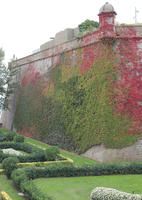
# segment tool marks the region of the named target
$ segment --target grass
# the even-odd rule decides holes
[[[33,181],[40,190],[45,194],[52,197],[56,200],[90,200],[89,196],[91,192],[95,187],[100,186],[113,188],[122,191],[130,193],[138,193],[136,194],[142,193],[142,183],[141,178],[142,180],[142,175],[116,175],[114,176],[100,176],[88,177],[84,177],[56,178],[44,178],[36,179]]]
[[[117,176],[110,176],[84,177],[80,177],[60,178],[62,177],[56,178],[41,178],[34,180],[33,181],[40,190],[44,193],[47,191],[47,195],[53,197],[53,199],[58,200],[67,200],[65,199],[72,200],[90,200],[89,196],[92,190],[93,189],[98,186],[110,187],[113,188],[123,191],[131,193],[135,192],[136,193],[142,193],[142,183],[141,181],[142,175],[119,175]],[[2,175],[0,175],[0,190],[3,190],[8,193],[9,196],[14,200],[21,200],[25,198],[18,196],[17,192],[13,185],[11,180],[7,180],[6,176]],[[85,158],[74,153],[68,152],[62,149],[60,149],[61,154],[66,157],[71,158],[74,162],[75,165],[80,166],[87,164],[88,165],[96,164],[97,162],[93,160],[86,158]],[[46,149],[49,145],[45,143],[26,137],[25,138],[25,143],[30,143],[30,144],[38,146],[39,148]],[[0,163],[0,167],[1,169],[1,165]]]
[[[69,158],[73,160],[75,165],[80,166],[85,165],[89,165],[96,164],[97,162],[88,158],[86,158],[82,156],[80,156],[74,153],[65,151],[66,150],[60,149],[61,154],[64,156]],[[46,144],[36,140],[26,137],[25,138],[25,142],[35,145],[41,148],[47,148],[49,145]]]
[[[19,196],[17,193],[17,192],[13,185],[12,180],[9,180],[5,177],[7,176],[1,175],[0,176],[0,191],[4,191],[14,200],[24,200],[24,198]]]

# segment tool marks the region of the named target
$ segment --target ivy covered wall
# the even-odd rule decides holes
[[[40,65],[40,69],[36,66],[36,62],[29,63],[26,67],[26,69],[22,78],[19,90],[19,96],[16,109],[14,124],[16,129],[23,134],[66,149],[76,151],[80,153],[95,145],[103,143],[106,147],[115,148],[120,148],[131,145],[137,140],[141,133],[142,117],[142,97],[141,93],[142,83],[141,52],[139,45],[142,42],[140,38],[131,39],[123,37],[102,37],[98,42],[63,53],[59,55],[56,63],[49,68],[44,70]],[[130,35],[131,37],[134,33],[134,29]]]

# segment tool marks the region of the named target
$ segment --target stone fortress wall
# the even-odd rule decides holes
[[[113,8],[108,2],[99,10],[99,22],[100,24],[99,29],[93,32],[86,35],[81,39],[75,39],[78,33],[78,29],[66,29],[56,34],[54,39],[45,43],[40,46],[40,51],[31,55],[25,57],[17,60],[15,64],[19,66],[20,71],[15,78],[16,80],[21,82],[21,85],[24,77],[27,72],[31,73],[31,69],[41,76],[49,72],[55,66],[56,66],[62,62],[69,62],[73,67],[77,61],[77,50],[80,48],[85,48],[89,46],[96,45],[100,42],[101,39],[105,37],[109,38],[116,37],[115,48],[119,42],[120,38],[127,38],[127,40],[134,40],[136,37],[139,41],[139,49],[142,50],[142,26],[115,26],[115,19],[116,13]],[[116,150],[110,150],[106,149],[102,146],[98,146],[94,147],[87,151],[84,155],[93,159],[100,161],[128,160],[142,160],[142,154],[141,156],[142,148],[141,141],[139,141],[132,147],[128,147],[122,151]],[[16,103],[18,96],[18,91],[16,91],[15,94],[11,95],[10,102],[10,110],[3,112],[1,121],[2,121],[4,127],[8,129],[13,129],[14,112],[15,114]],[[64,60],[64,56],[63,56],[65,52],[70,52],[70,57],[68,61]]]

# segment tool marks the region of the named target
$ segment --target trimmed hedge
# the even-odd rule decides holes
[[[56,146],[49,146],[45,151],[45,156],[48,161],[50,160],[51,161],[57,160],[56,159],[60,152],[59,148]]]
[[[11,155],[7,153],[2,153],[4,152],[0,151],[0,162],[2,162],[5,158],[12,157],[17,157],[21,163],[30,162],[36,162],[51,161],[55,161],[56,159],[61,160],[66,159],[59,155],[60,152],[58,147],[54,146],[52,148],[52,146],[48,148],[45,150],[42,149],[27,143],[15,142],[1,142],[0,145],[0,149],[12,148],[16,150],[20,150],[30,154],[31,155],[21,155],[15,156],[17,155]]]
[[[66,158],[61,155],[60,154],[60,158],[62,158],[62,160],[52,161],[37,162],[31,162],[21,163],[17,163],[17,164],[18,167],[23,166],[21,167],[26,166],[38,166],[36,167],[46,166],[50,164],[65,163],[73,163],[73,160],[69,158]]]
[[[2,142],[6,140],[6,136],[2,133],[0,131],[0,142]]]
[[[6,192],[3,191],[1,192],[0,193],[1,200],[12,200]]]
[[[11,131],[7,133],[3,133],[1,130],[0,133],[0,142],[8,141],[12,141],[16,135],[16,133],[12,131]]]
[[[24,142],[24,136],[22,135],[15,135],[14,138],[14,142],[22,142],[20,143]]]
[[[52,200],[52,198],[45,195],[41,193],[39,189],[37,189],[37,187],[30,181],[25,181],[21,183],[21,189],[24,194],[24,196],[30,200]]]
[[[2,142],[1,144],[0,142],[0,147],[1,149],[12,148],[16,150],[21,150],[30,154],[31,155],[19,155],[19,156],[7,154],[0,152],[0,162],[2,162],[5,158],[12,157],[18,157],[19,161],[23,163],[26,162],[31,162],[46,161],[44,150],[43,150],[39,148],[26,143],[14,142]]]
[[[34,190],[28,188],[29,181],[38,178],[42,177],[46,178],[51,177],[61,177],[90,176],[108,175],[119,174],[142,174],[142,163],[138,162],[133,162],[135,163],[126,163],[106,164],[99,164],[87,166],[77,167],[71,164],[53,164],[49,165],[44,168],[38,168],[34,166],[24,167],[26,168],[20,168],[13,171],[11,177],[15,185],[22,190],[22,192],[26,193],[27,197],[30,197],[32,191]],[[30,188],[31,188],[36,186],[30,186]],[[24,183],[25,182],[24,186],[22,183]],[[35,189],[37,193],[38,189],[37,190]]]
[[[14,170],[11,176],[14,183],[24,194],[24,196],[28,198],[30,200],[51,200],[51,198],[46,196],[40,192],[40,190],[36,188],[36,187],[33,183],[33,182],[29,181],[37,177],[36,169],[37,168],[29,166],[31,167],[20,168],[16,170]]]
[[[19,161],[17,157],[9,157],[5,159],[4,159],[2,163],[2,166],[5,171],[6,174],[8,178],[10,178],[12,171],[17,168],[17,164]]]
[[[140,162],[134,162],[132,163],[126,163],[106,164],[100,164],[83,166],[79,167],[75,166],[72,164],[52,164],[47,166],[43,168],[38,168],[34,166],[30,166],[25,168],[20,168],[16,170],[12,173],[12,178],[14,182],[18,187],[19,183],[15,182],[15,177],[17,181],[17,174],[22,174],[24,173],[28,180],[41,177],[62,177],[81,176],[95,176],[106,175],[125,174],[142,174],[142,163]]]
[[[115,189],[102,187],[97,187],[92,191],[90,196],[91,200],[109,200],[107,199],[112,200],[142,200],[142,195],[138,194],[132,194],[124,192],[119,191]]]

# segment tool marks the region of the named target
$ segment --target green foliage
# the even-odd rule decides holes
[[[21,189],[25,193],[27,197],[32,196],[32,192],[37,191],[35,190],[39,191],[37,187],[34,186],[36,185],[29,185],[32,183],[28,181],[31,180],[42,177],[44,178],[51,177],[69,177],[90,176],[110,175],[119,174],[141,174],[142,172],[142,166],[140,162],[135,162],[131,163],[129,162],[127,163],[121,163],[105,164],[107,163],[101,164],[92,165],[88,166],[88,165],[80,167],[76,167],[71,164],[53,164],[48,166],[44,168],[30,167],[23,168],[14,170],[11,176],[13,181],[16,186],[17,187]],[[43,194],[39,192],[41,195]]]
[[[16,135],[16,133],[12,131],[10,131],[6,133],[2,131],[0,133],[0,142],[7,141],[12,141],[13,140],[15,135]]]
[[[6,140],[6,136],[2,133],[0,131],[0,142],[2,142]]]
[[[38,174],[36,172],[36,168],[34,167],[26,167],[28,168],[23,168],[26,170],[20,169],[14,170],[11,176],[13,181],[16,186],[16,187],[20,188],[22,192],[24,192],[25,195],[28,199],[33,200],[43,200],[48,199],[46,200],[51,200],[51,198],[46,196],[39,191],[34,185],[30,180],[29,182],[29,180],[34,178],[38,176]]]
[[[63,177],[90,176],[110,175],[121,174],[141,174],[142,172],[142,167],[141,162],[128,162],[124,163],[109,163],[90,165],[86,165],[78,167],[71,164],[52,164],[44,168],[30,167],[23,168],[15,170],[12,174],[12,178],[14,182],[16,185],[17,187],[24,179],[28,180],[37,178],[42,177]],[[19,177],[19,179],[16,178]],[[22,173],[22,177],[21,175]]]
[[[99,23],[95,21],[87,19],[88,20],[86,20],[79,25],[78,24],[79,32],[77,36],[77,38],[81,38],[85,35],[94,31],[95,31],[95,28],[96,30],[99,26]]]
[[[17,71],[17,68],[13,66],[12,67],[12,62],[9,63],[8,67],[3,63],[4,57],[4,52],[1,48],[0,50],[0,109],[8,109],[8,99],[9,97],[14,91],[17,86],[17,83],[13,81],[12,81],[14,76]]]
[[[8,178],[10,178],[12,171],[17,168],[17,164],[19,161],[17,157],[10,157],[5,159],[4,159],[2,163],[2,166],[5,171],[6,174]]]
[[[22,142],[20,143],[24,142],[24,136],[22,135],[15,135],[14,138],[14,142]]]
[[[58,147],[56,146],[51,146],[53,147],[48,147],[45,151],[45,156],[48,161],[50,160],[51,161],[57,160],[56,159],[60,152]]]
[[[48,193],[48,194],[53,196],[53,199],[70,200],[90,200],[90,194],[93,188],[98,187],[105,187],[114,188],[118,190],[127,192],[132,193],[136,193],[140,194],[141,192],[141,181],[142,175],[124,175],[126,176],[120,175],[112,175],[107,176],[100,176],[78,177],[62,178],[64,177],[53,178],[47,179],[49,178],[40,178],[33,180],[34,183],[37,187],[39,189],[44,193]],[[56,187],[53,186],[57,185],[56,186]],[[109,199],[108,197],[107,200]],[[123,200],[125,199],[124,197]]]
[[[56,145],[63,148],[76,151],[80,153],[95,145],[104,143],[106,147],[116,148],[120,148],[131,145],[136,142],[138,137],[135,135],[126,135],[131,126],[131,121],[128,116],[123,116],[120,114],[114,112],[115,108],[115,101],[113,100],[112,87],[116,80],[118,71],[114,70],[115,62],[116,62],[113,50],[107,46],[99,50],[101,53],[95,60],[95,61],[89,69],[85,66],[86,68],[84,73],[80,73],[82,62],[85,62],[85,59],[77,63],[77,66],[71,66],[63,64],[53,68],[50,72],[49,77],[44,76],[40,78],[32,84],[27,85],[20,88],[20,94],[16,110],[15,125],[18,131],[27,130],[34,138],[39,139],[52,145]],[[67,53],[64,56],[64,60],[68,60],[71,54]],[[78,54],[77,56],[82,55],[82,48]],[[93,47],[87,54],[93,51]]]
[[[41,193],[39,189],[36,189],[38,188],[34,185],[35,184],[29,181],[25,181],[27,182],[22,182],[21,184],[21,188],[22,192],[26,195],[24,196],[30,200],[43,200],[48,199],[46,200],[50,200],[52,199],[48,197]]]
[[[19,150],[29,153],[29,155],[18,155],[20,156],[13,155],[13,156],[9,154],[1,153],[0,162],[2,162],[5,158],[12,157],[16,157],[18,158],[20,162],[24,163],[25,162],[31,162],[46,161],[46,160],[45,156],[44,151],[39,148],[26,143],[22,143],[18,142],[17,143],[13,142],[2,142],[1,144],[0,142],[0,147],[1,149],[8,148],[12,148],[16,150]]]
[[[92,27],[98,28],[99,27],[99,23],[95,21],[87,19],[88,20],[86,20],[79,25],[78,25],[80,33],[81,32],[83,32]]]
[[[125,23],[121,23],[120,25],[125,26],[142,26],[142,23],[129,24]]]
[[[12,180],[8,179],[7,179],[5,175],[1,175],[0,178],[0,185],[1,191],[5,191],[11,198],[13,200],[23,200],[23,197],[19,196],[17,192],[13,186],[12,188]]]
[[[88,158],[82,157],[84,156],[79,156],[78,154],[71,152],[65,151],[62,149],[60,149],[61,155],[63,155],[65,157],[72,159],[75,165],[80,166],[85,165],[83,164],[89,165],[93,164],[93,165],[97,162]],[[27,142],[34,145],[39,147],[40,148],[45,149],[49,146],[48,145],[39,141],[35,140],[31,138],[26,137],[25,140],[25,142]]]
[[[9,132],[5,134],[6,138],[6,141],[13,141],[14,137],[16,136],[16,132],[12,131],[9,131]]]

